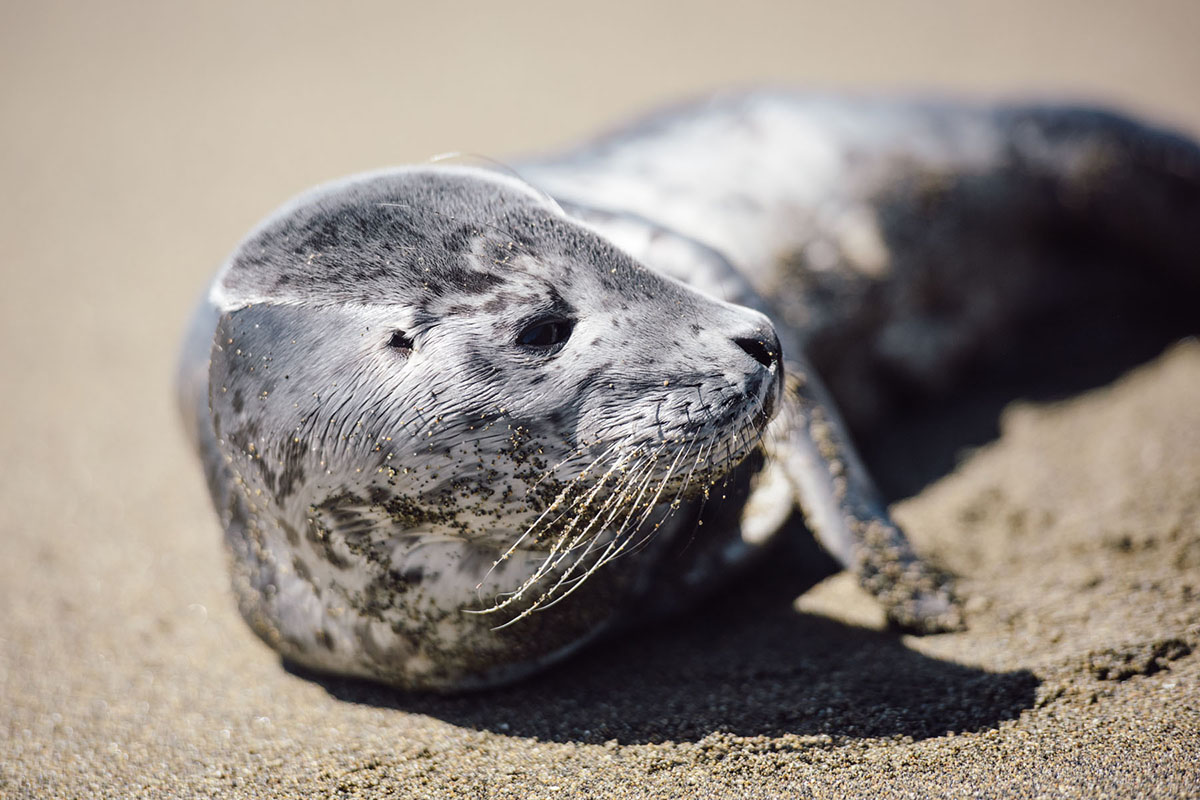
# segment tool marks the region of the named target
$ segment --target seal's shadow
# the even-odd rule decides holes
[[[948,732],[988,728],[1032,706],[1037,680],[1029,671],[994,673],[926,657],[904,646],[899,636],[852,627],[792,610],[791,601],[798,593],[796,563],[792,557],[779,557],[690,613],[603,640],[549,671],[507,688],[448,697],[403,693],[363,682],[309,675],[339,699],[427,714],[463,727],[552,741],[597,743],[615,739],[623,743],[696,741],[717,730],[738,735],[827,734],[836,737],[938,736]],[[804,583],[811,583],[833,565],[814,549]]]

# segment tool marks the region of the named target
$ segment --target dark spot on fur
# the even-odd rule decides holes
[[[402,584],[406,586],[417,586],[425,579],[425,571],[422,566],[417,565],[408,568],[401,571],[393,570],[391,574]]]
[[[228,439],[229,443],[245,454],[250,454],[256,447],[255,439],[258,437],[260,430],[258,423],[253,419],[249,419],[242,427],[236,429],[229,434]]]
[[[339,555],[334,548],[334,544],[330,530],[321,524],[319,518],[315,516],[309,519],[306,531],[306,537],[310,543],[322,553],[328,563],[339,569],[345,569],[351,566],[351,562]]]
[[[481,294],[489,292],[506,281],[502,278],[492,274],[459,267],[451,267],[443,270],[439,278],[446,283],[449,288],[460,293],[471,294]]]
[[[306,476],[304,464],[310,444],[305,440],[294,437],[285,447],[282,460],[283,466],[279,476],[276,498],[280,503],[302,485]]]
[[[546,286],[547,297],[551,308],[554,313],[566,316],[573,313],[573,308],[553,285]]]
[[[300,539],[299,535],[295,528],[289,523],[282,519],[279,519],[279,525],[284,532],[289,544],[293,547],[299,546]]]
[[[485,373],[491,365],[490,361],[474,349],[464,345],[461,355],[464,370],[468,373]]]
[[[371,504],[375,506],[384,506],[395,497],[394,493],[383,486],[377,485],[373,485],[368,488],[368,498]]]
[[[305,564],[299,558],[293,557],[292,561],[292,565],[295,572],[300,578],[309,583],[312,584],[312,577],[311,573]]]
[[[496,297],[486,302],[479,307],[481,311],[488,314],[498,314],[510,308],[519,298],[505,294],[501,294]]]

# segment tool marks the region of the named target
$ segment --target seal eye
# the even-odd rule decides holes
[[[540,319],[524,328],[517,336],[517,343],[522,346],[542,350],[547,350],[561,346],[570,337],[574,325],[574,321],[563,319]]]
[[[388,346],[399,351],[402,355],[406,357],[411,354],[414,345],[412,338],[402,331],[394,331],[391,336],[388,342]]]

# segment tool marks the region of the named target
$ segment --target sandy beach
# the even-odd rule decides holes
[[[213,270],[256,220],[294,193],[324,179],[453,150],[504,158],[562,145],[656,104],[724,87],[766,83],[866,91],[1079,98],[1108,103],[1200,136],[1200,6],[1189,2],[896,4],[879,1],[816,7],[752,2],[716,6],[609,4],[586,9],[545,2],[487,6],[3,3],[0,13],[0,245],[3,249],[0,338],[0,798],[215,797],[1187,798],[1200,795],[1200,341],[1148,335],[1113,359],[1076,370],[1068,350],[1047,357],[1034,383],[983,382],[936,408],[918,409],[864,447],[918,548],[960,575],[971,623],[965,632],[921,638],[886,632],[875,605],[807,543],[795,543],[770,566],[685,616],[602,643],[541,677],[508,689],[454,697],[425,696],[290,671],[239,619],[229,588],[219,530],[174,409],[171,371],[188,312]]]

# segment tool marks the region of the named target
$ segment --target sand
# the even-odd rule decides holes
[[[1155,341],[1127,364],[1078,385],[1053,380],[1049,393],[980,387],[900,422],[867,448],[918,546],[961,575],[972,622],[967,632],[916,639],[882,631],[875,606],[803,544],[691,614],[602,644],[546,675],[508,690],[450,698],[408,695],[374,686],[292,673],[247,631],[232,603],[216,524],[172,408],[170,374],[186,312],[211,271],[254,221],[291,193],[324,178],[453,149],[504,156],[546,148],[662,100],[721,86],[763,81],[871,89],[909,88],[1101,98],[1200,133],[1200,9],[1189,3],[1018,3],[844,3],[835,11],[740,3],[707,8],[610,4],[588,12],[548,3],[458,10],[360,4],[323,10],[286,5],[6,4],[0,14],[0,232],[4,281],[0,304],[0,797],[1196,797],[1200,788],[1200,343]]]

